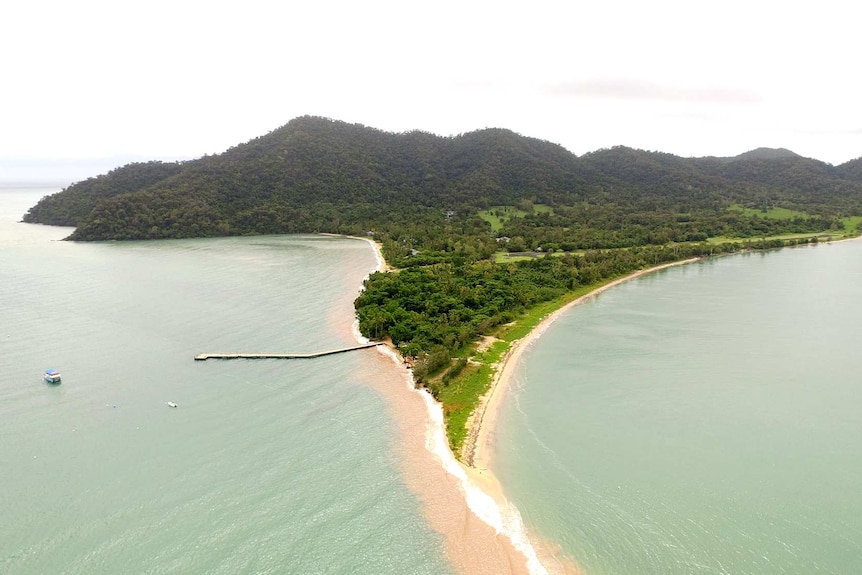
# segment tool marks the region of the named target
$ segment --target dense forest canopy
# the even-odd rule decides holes
[[[689,158],[622,147],[604,149],[578,157],[558,145],[499,129],[486,129],[447,138],[417,131],[396,134],[318,117],[300,117],[269,133],[216,155],[181,163],[134,163],[79,183],[40,201],[25,217],[24,221],[77,226],[71,240],[143,239],[302,232],[364,233],[372,230],[387,236],[428,236],[428,224],[446,226],[461,235],[489,229],[476,214],[493,206],[548,205],[554,210],[511,220],[495,235],[518,238],[528,251],[546,244],[565,244],[574,249],[607,248],[701,240],[712,236],[752,237],[783,231],[799,231],[800,222],[764,222],[754,214],[729,210],[734,205],[765,210],[778,207],[802,211],[813,217],[802,226],[811,230],[828,229],[838,218],[862,213],[862,171],[859,160],[836,167],[783,150],[758,149],[733,158]]]
[[[373,235],[397,273],[372,273],[355,303],[360,330],[366,337],[390,340],[413,365],[415,379],[442,401],[448,422],[453,449],[461,442],[465,418],[490,383],[490,370],[469,356],[478,336],[503,332],[519,319],[600,283],[655,264],[739,250],[815,242],[828,233],[854,234],[862,216],[862,158],[837,167],[781,149],[758,149],[730,158],[688,158],[618,146],[577,157],[558,145],[499,129],[486,129],[447,138],[419,131],[396,134],[317,117],[300,117],[270,133],[216,155],[181,163],[134,163],[79,183],[40,201],[24,218],[27,222],[77,226],[71,240],[121,240],[315,232]]]

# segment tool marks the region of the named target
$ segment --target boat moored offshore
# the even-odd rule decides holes
[[[53,383],[59,383],[61,380],[60,372],[57,370],[52,368],[48,368],[44,373],[44,378],[46,382]]]

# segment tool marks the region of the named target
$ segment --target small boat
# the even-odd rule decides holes
[[[60,372],[57,370],[52,368],[48,368],[44,373],[44,378],[46,382],[53,383],[59,383],[61,380]]]
[[[178,405],[174,402],[171,401],[167,402],[167,404],[169,407],[176,408],[177,406]]]

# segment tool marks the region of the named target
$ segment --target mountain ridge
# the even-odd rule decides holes
[[[71,186],[38,202],[25,216],[24,221],[77,226],[71,240],[137,239],[325,231],[347,234],[397,221],[435,218],[442,212],[474,213],[495,205],[516,205],[523,202],[565,206],[585,204],[625,213],[719,211],[737,203],[754,207],[779,205],[825,216],[836,216],[862,210],[862,158],[836,167],[783,149],[760,148],[729,158],[689,158],[619,146],[577,156],[558,144],[524,136],[503,128],[488,128],[454,136],[438,136],[421,130],[396,133],[321,117],[301,116],[263,135],[227,149],[224,153],[181,162],[133,163]]]

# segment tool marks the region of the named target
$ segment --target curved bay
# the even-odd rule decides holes
[[[862,571],[862,416],[862,298],[862,241],[852,241],[814,247],[726,257],[662,271],[612,289],[561,316],[524,355],[500,418],[495,467],[511,498],[519,506],[529,527],[576,559],[588,574],[673,573],[849,573]]]

